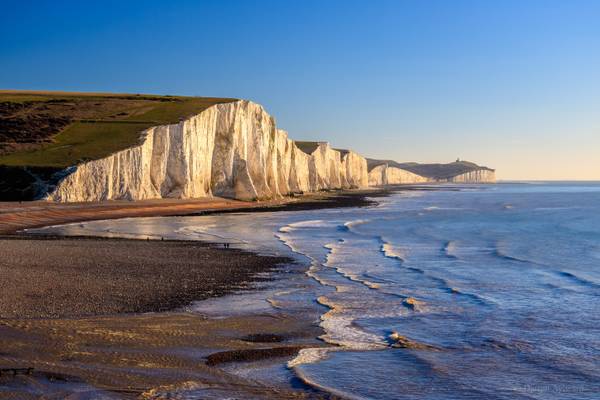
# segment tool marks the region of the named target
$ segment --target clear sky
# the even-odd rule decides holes
[[[501,179],[600,179],[600,0],[400,1],[297,1],[287,0],[265,1],[132,1],[0,1],[0,88],[13,89],[91,91],[243,97],[262,103],[294,139],[328,141],[372,157],[421,162],[450,162],[458,157],[494,167]]]

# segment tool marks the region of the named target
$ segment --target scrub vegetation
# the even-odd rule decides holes
[[[9,166],[44,167],[63,168],[84,161],[98,159],[136,144],[142,131],[152,126],[176,123],[185,118],[198,113],[215,104],[231,102],[237,99],[227,98],[167,96],[130,94],[0,91],[0,165]]]

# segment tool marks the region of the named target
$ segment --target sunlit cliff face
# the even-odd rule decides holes
[[[279,197],[296,192],[310,192],[326,189],[368,187],[368,172],[365,158],[351,151],[342,153],[334,149],[327,143],[319,143],[309,155],[299,149],[284,131],[276,128],[274,120],[260,105],[245,100],[214,106],[197,115],[177,124],[154,127],[147,130],[140,145],[116,153],[108,157],[79,165],[48,194],[47,199],[58,201],[95,201],[113,199],[195,198],[213,195],[248,200]]]

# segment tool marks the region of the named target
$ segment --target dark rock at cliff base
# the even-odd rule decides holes
[[[24,167],[0,166],[0,201],[26,201],[38,199],[47,191],[49,185],[55,185],[60,178],[60,169],[48,167]]]

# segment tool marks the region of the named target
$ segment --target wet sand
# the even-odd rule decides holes
[[[26,238],[0,239],[0,318],[52,318],[129,313],[158,312],[171,310],[185,306],[194,301],[222,295],[245,287],[264,278],[258,278],[256,274],[270,271],[289,260],[285,258],[260,256],[239,250],[219,248],[196,242],[128,240],[120,239],[65,238]]]
[[[321,208],[364,206],[372,203],[364,196],[376,196],[388,193],[384,189],[366,189],[365,190],[324,192],[270,201],[250,202],[220,198],[186,199],[167,199],[136,201],[112,201],[81,203],[56,203],[43,201],[21,202],[0,202],[0,235],[10,235],[24,229],[86,221],[113,219],[133,217],[200,215],[215,213],[246,211],[268,211],[301,210]]]
[[[81,203],[56,203],[43,201],[21,202],[0,202],[0,234],[13,234],[22,229],[39,227],[85,221],[104,219],[112,219],[130,217],[177,215],[211,210],[244,209],[262,206],[262,203],[248,202],[217,198],[205,198],[188,200],[168,199],[137,201],[112,201]]]
[[[224,372],[221,367],[230,363],[269,360],[282,365],[304,347],[325,345],[316,339],[322,333],[318,325],[318,314],[287,313],[283,310],[224,318],[210,318],[191,312],[177,311],[195,301],[249,288],[267,279],[256,274],[272,271],[290,260],[279,257],[260,256],[234,249],[216,248],[209,244],[192,242],[81,238],[40,238],[17,237],[0,239],[0,368],[33,368],[31,374],[7,372],[0,374],[0,398],[31,399],[37,398],[62,399],[82,390],[73,399],[97,398],[104,391],[117,398],[161,398],[161,393],[184,387],[201,391],[198,398],[219,398],[223,397],[269,399],[323,398],[309,389],[295,389],[290,385],[266,385]],[[299,267],[286,273],[303,273]]]
[[[220,368],[225,363],[236,361],[247,362],[267,358],[283,363],[304,346],[321,346],[314,338],[321,332],[315,324],[298,317],[281,313],[276,315],[253,315],[220,319],[207,319],[191,313],[159,313],[61,319],[0,319],[0,364],[4,367],[24,367],[33,368],[31,375],[21,374],[14,376],[7,374],[0,375],[0,398],[37,399],[43,394],[45,399],[81,399],[98,398],[102,390],[115,398],[160,398],[183,388],[197,388],[196,398],[285,399],[326,398],[320,394],[306,389],[269,385],[230,374]],[[272,343],[247,342],[244,338],[247,333],[276,333],[284,338],[282,342]],[[242,354],[244,358],[237,358],[229,354]],[[78,396],[71,394],[82,390]]]

